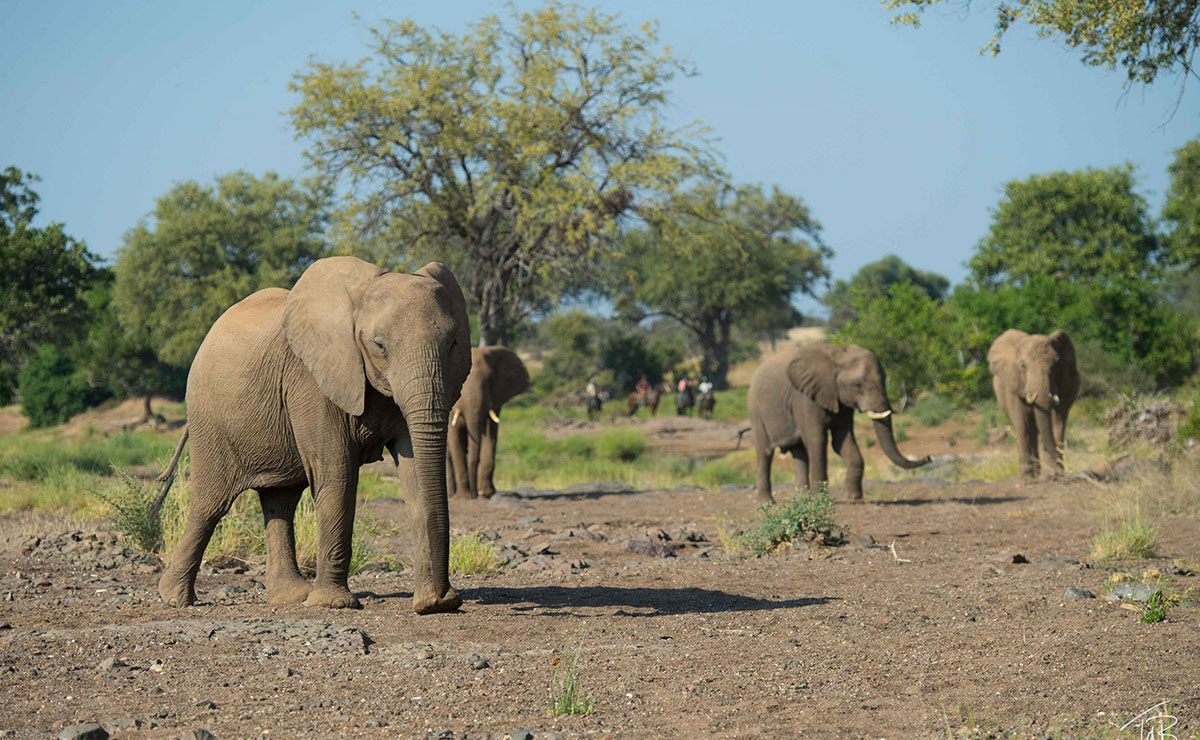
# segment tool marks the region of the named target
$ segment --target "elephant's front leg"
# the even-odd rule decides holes
[[[414,537],[413,596],[414,611],[420,615],[458,610],[462,603],[460,595],[450,584],[448,578],[449,541],[448,536],[448,511],[445,500],[435,502],[431,507],[429,500],[423,498],[416,462],[409,452],[408,457],[402,453],[397,462],[397,472],[401,483]]]
[[[306,599],[312,588],[300,572],[296,558],[294,531],[294,515],[304,487],[286,488],[265,488],[258,491],[266,532],[267,559],[266,592],[267,603],[301,603]]]
[[[795,485],[795,493],[799,494],[808,487],[809,475],[809,461],[807,451],[802,442],[798,443],[789,449],[794,461]]]
[[[446,476],[453,479],[453,484],[448,486],[454,494],[469,497],[474,497],[474,491],[470,486],[467,462],[468,435],[464,420],[460,420],[458,425],[450,427],[448,431],[448,454],[451,464]]]
[[[332,608],[361,608],[361,604],[348,588],[348,578],[352,552],[352,533],[355,515],[358,469],[350,463],[331,470],[321,469],[315,470],[312,485],[318,523],[318,545],[315,580],[312,589],[304,603],[308,606],[322,606]]]
[[[808,451],[809,463],[809,483],[810,491],[814,493],[820,490],[823,485],[827,485],[828,481],[827,459],[828,453],[827,429],[823,426],[818,429],[809,430],[803,437],[803,443]]]
[[[468,430],[466,464],[469,495],[476,497],[480,496],[479,479],[479,465],[481,449],[481,440],[484,435],[482,431],[472,433]]]
[[[1057,441],[1050,410],[1046,409],[1035,408],[1034,413],[1039,435],[1041,439],[1041,473],[1043,477],[1053,477],[1062,473],[1061,455]]]
[[[485,429],[480,435],[480,441],[478,455],[478,469],[477,476],[478,486],[476,490],[479,497],[489,498],[496,492],[493,479],[498,436],[498,423],[488,418]]]
[[[862,485],[864,470],[864,461],[855,439],[853,428],[853,415],[846,419],[839,419],[832,430],[832,444],[835,451],[845,461],[846,469],[846,475],[844,489],[848,497],[852,499],[862,499],[863,495]]]
[[[756,497],[762,503],[774,503],[771,488],[771,471],[774,449],[768,440],[766,432],[759,425],[755,425],[754,432],[757,465],[756,486]]]

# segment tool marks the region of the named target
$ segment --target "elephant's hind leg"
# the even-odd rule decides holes
[[[265,488],[258,491],[266,530],[267,562],[266,585],[266,595],[268,603],[301,603],[306,599],[312,588],[301,574],[297,563],[294,530],[294,515],[304,487],[285,488]]]
[[[774,450],[769,441],[765,431],[756,426],[754,430],[757,462],[756,493],[758,501],[768,503],[775,503],[771,490],[771,469]]]
[[[172,556],[170,563],[159,580],[159,593],[164,604],[171,607],[184,607],[195,603],[195,582],[204,552],[215,528],[242,489],[230,483],[208,475],[196,465],[192,476],[188,518],[183,532]]]
[[[795,481],[794,485],[796,495],[807,489],[809,476],[809,462],[807,450],[802,443],[798,443],[787,450],[792,455],[794,462]]]

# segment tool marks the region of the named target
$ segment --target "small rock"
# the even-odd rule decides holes
[[[1014,553],[1012,556],[1011,562],[1015,564],[1026,564],[1030,561],[1022,554],[1018,553]]]
[[[128,668],[129,666],[124,661],[114,656],[101,661],[96,668],[97,673],[105,673],[113,669]]]
[[[131,718],[115,719],[107,723],[109,727],[116,729],[141,729],[144,724],[140,719]]]
[[[1154,593],[1155,589],[1142,583],[1126,582],[1118,585],[1110,591],[1106,598],[1109,601],[1118,601],[1124,599],[1140,602],[1147,602],[1150,596]]]
[[[277,677],[282,679],[287,678],[295,674],[292,669],[286,667],[281,669],[276,673]]]
[[[195,728],[182,735],[180,740],[216,740],[215,737],[209,730],[202,728]]]
[[[1089,590],[1080,587],[1070,586],[1065,591],[1064,598],[1071,599],[1095,599],[1095,594]]]
[[[273,646],[268,645],[263,647],[261,651],[263,655],[272,656],[279,654],[279,650]]]
[[[662,543],[652,541],[648,539],[631,539],[624,542],[622,546],[625,550],[638,554],[658,558],[669,558],[676,557],[674,550],[670,547]]]
[[[351,718],[347,715],[335,715],[329,718],[335,722],[348,722]]]
[[[490,665],[488,659],[477,654],[473,654],[468,657],[468,661],[474,670],[480,670],[488,668]]]
[[[855,539],[858,544],[864,546],[871,546],[876,544],[875,538],[869,534],[865,534]]]
[[[200,700],[195,703],[194,706],[202,709],[213,710],[217,709],[217,705],[210,700]]]
[[[428,660],[434,658],[435,654],[431,647],[426,647],[418,651],[417,656],[417,660]]]
[[[525,517],[516,520],[516,524],[529,524],[540,523],[543,521],[541,517],[535,516],[531,516]]]
[[[56,737],[59,740],[107,740],[110,736],[108,732],[98,723],[85,723],[87,724],[72,725],[61,730]]]
[[[534,734],[532,730],[526,729],[516,729],[507,733],[507,740],[533,740]]]

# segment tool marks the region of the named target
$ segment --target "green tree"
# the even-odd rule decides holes
[[[1175,152],[1175,158],[1168,167],[1170,181],[1166,194],[1162,215],[1165,232],[1163,239],[1168,257],[1171,262],[1192,271],[1200,266],[1200,139],[1193,139]]]
[[[886,296],[891,286],[906,282],[918,288],[935,301],[941,301],[946,297],[950,284],[948,278],[933,272],[917,270],[895,255],[888,255],[881,259],[862,266],[849,281],[839,280],[819,300],[830,309],[829,328],[836,331],[857,317],[855,305]]]
[[[39,178],[9,165],[0,175],[0,273],[3,277],[0,281],[0,404],[9,402],[17,374],[36,345],[57,340],[78,325],[78,315],[83,307],[81,293],[95,278],[97,257],[87,251],[85,244],[67,235],[61,223],[52,223],[40,228],[33,225],[39,199],[32,186]]]
[[[975,281],[984,288],[1021,283],[1036,275],[1055,275],[1074,281],[1094,283],[1155,278],[1164,256],[1150,218],[1146,201],[1134,191],[1135,179],[1131,164],[1102,170],[1091,169],[1038,175],[1006,183],[1004,196],[994,213],[988,234],[978,243],[975,254],[968,263]]]
[[[111,271],[105,270],[104,277],[85,296],[90,318],[85,336],[70,351],[90,386],[104,389],[112,395],[124,398],[142,398],[143,414],[137,425],[152,419],[151,399],[156,393],[182,397],[186,385],[187,367],[168,364],[160,360],[145,331],[138,327],[128,327],[121,323],[112,305],[113,279]]]
[[[996,35],[981,49],[981,53],[999,54],[1003,36],[1014,26],[1023,21],[1034,27],[1040,37],[1060,40],[1081,51],[1082,60],[1086,65],[1124,69],[1128,83],[1152,83],[1161,73],[1178,73],[1184,79],[1192,73],[1194,54],[1200,43],[1200,0],[1009,0],[996,4]],[[917,27],[924,10],[948,0],[881,0],[885,8],[900,11],[892,21]]]
[[[176,185],[156,202],[155,209],[138,225],[126,233],[118,254],[113,302],[123,327],[139,340],[157,348],[159,359],[173,366],[187,367],[213,322],[231,305],[259,289],[275,286],[290,288],[307,266],[330,251],[322,232],[328,220],[329,189],[315,181],[298,184],[269,172],[260,179],[241,171],[218,177],[214,188],[190,180]]]
[[[52,344],[44,344],[37,347],[18,375],[23,414],[29,418],[31,427],[42,427],[65,423],[72,416],[82,412],[106,398],[108,394],[102,389],[90,385],[85,376],[67,353]]]
[[[671,129],[662,122],[672,78],[690,69],[659,42],[655,23],[630,31],[613,16],[553,1],[537,11],[482,18],[462,36],[430,31],[410,21],[389,22],[374,31],[373,57],[354,64],[313,63],[292,81],[300,100],[290,111],[296,132],[312,140],[311,160],[322,172],[345,181],[357,195],[343,217],[365,239],[382,232],[401,254],[445,260],[459,275],[478,317],[481,344],[505,344],[513,327],[534,312],[587,285],[596,246],[636,204],[671,189],[709,163],[700,128]]]
[[[610,285],[616,304],[634,303],[647,313],[668,316],[691,330],[701,349],[701,369],[720,390],[726,387],[735,323],[764,309],[786,305],[798,292],[811,293],[815,283],[828,277],[827,258],[833,253],[820,241],[820,226],[802,200],[775,188],[767,195],[760,186],[733,187],[722,183],[709,182],[675,196],[651,218],[649,227],[630,232],[621,240]]]

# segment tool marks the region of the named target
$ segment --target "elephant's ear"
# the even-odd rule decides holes
[[[1000,379],[1005,386],[1011,391],[1022,395],[1023,381],[1017,358],[1020,343],[1028,334],[1010,329],[1001,334],[990,346],[987,357],[991,374]]]
[[[355,338],[354,321],[354,306],[369,281],[387,272],[382,268],[354,257],[340,256],[317,260],[305,271],[289,294],[285,306],[283,325],[289,347],[300,359],[326,397],[346,413],[356,416],[363,414],[366,379],[362,357]]]
[[[1061,358],[1071,357],[1073,360],[1075,353],[1073,343],[1065,331],[1060,330],[1056,330],[1047,337],[1049,341]]]
[[[450,358],[449,379],[454,395],[450,400],[451,404],[456,403],[462,386],[470,372],[472,363],[469,320],[467,314],[465,301],[461,287],[451,270],[441,262],[430,262],[412,274],[433,279],[442,285],[444,289],[445,305],[456,324],[456,335],[455,346]]]
[[[491,380],[490,397],[494,408],[498,408],[529,387],[530,381],[527,369],[517,354],[508,348],[500,347],[484,348],[486,360],[491,370]]]
[[[818,405],[832,413],[837,413],[840,407],[838,399],[836,367],[823,344],[809,344],[797,350],[787,367],[787,374],[791,383],[803,393],[814,399]]]

